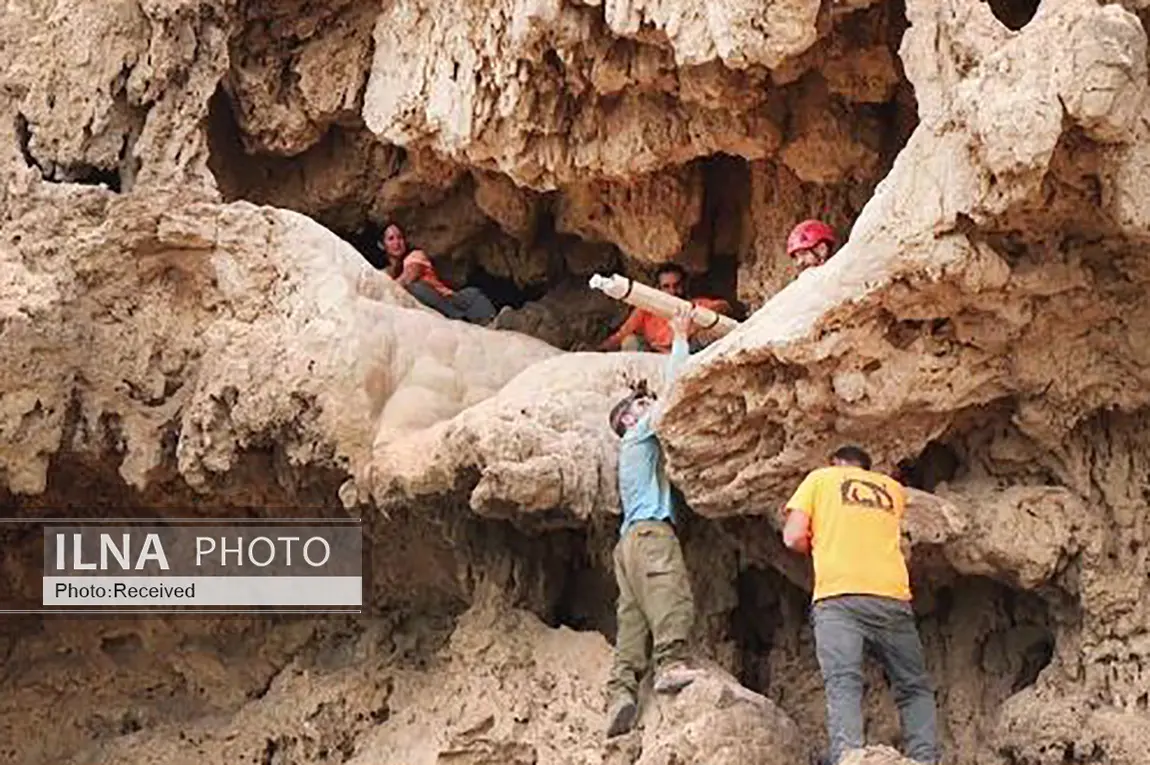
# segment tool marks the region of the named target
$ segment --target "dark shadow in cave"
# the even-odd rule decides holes
[[[951,446],[932,440],[916,458],[905,460],[898,463],[898,478],[904,485],[932,493],[940,483],[953,481],[964,467],[958,454]]]
[[[702,160],[704,193],[701,218],[692,231],[688,249],[696,249],[706,253],[707,272],[691,276],[690,284],[693,295],[724,298],[732,304],[734,317],[741,320],[747,315],[746,307],[737,299],[738,255],[742,242],[742,227],[747,214],[750,196],[750,169],[747,161],[740,157],[719,153]]]
[[[342,238],[350,244],[376,269],[383,269],[387,264],[387,258],[383,252],[380,243],[382,232],[382,227],[367,222],[363,227],[357,230],[338,233]]]
[[[929,672],[935,684],[943,730],[955,741],[969,741],[988,733],[998,708],[1009,697],[1034,683],[1053,657],[1054,637],[1051,614],[1046,603],[1035,594],[1018,591],[984,577],[961,577],[917,595],[915,604]],[[745,686],[775,701],[796,720],[809,736],[825,743],[825,731],[810,715],[825,704],[809,618],[809,594],[771,567],[749,566],[740,573],[737,582],[739,603],[731,614],[729,638],[735,642],[738,678]],[[869,742],[898,745],[898,723],[888,682],[876,657],[870,654],[865,660],[866,685],[864,707]],[[968,709],[972,697],[981,700],[977,710]]]
[[[548,287],[546,283],[523,287],[517,284],[513,279],[497,276],[489,273],[481,266],[477,264],[472,267],[467,277],[466,284],[470,286],[475,286],[488,296],[497,309],[506,306],[518,309],[528,302],[542,298],[546,292]]]
[[[32,130],[26,117],[17,111],[14,121],[14,128],[22,157],[28,167],[38,169],[44,181],[59,183],[72,183],[96,186],[103,185],[115,193],[120,193],[123,186],[120,167],[104,168],[86,164],[65,167],[48,162],[46,166],[34,156],[31,150]],[[120,153],[120,161],[121,165],[129,161],[130,138],[125,136]]]
[[[994,15],[1004,26],[1013,31],[1018,31],[1024,28],[1036,15],[1042,0],[984,0],[989,6]]]
[[[249,162],[241,140],[241,131],[229,96],[222,83],[216,89],[209,101],[207,135],[209,153],[208,166],[225,201],[229,202],[243,197],[246,189],[245,179],[259,170]]]
[[[740,572],[736,581],[738,606],[730,615],[730,636],[738,646],[739,662],[738,680],[745,686],[762,694],[771,687],[771,666],[761,658],[769,655],[774,647],[777,634],[784,626],[782,615],[782,599],[802,592],[773,568],[748,567]]]
[[[609,563],[614,540],[605,538],[601,531],[591,530],[579,531],[566,566],[560,591],[553,610],[545,620],[551,627],[564,626],[577,631],[598,631],[607,641],[613,641],[616,629],[615,612],[617,589],[613,570]],[[608,561],[596,563],[604,556]]]

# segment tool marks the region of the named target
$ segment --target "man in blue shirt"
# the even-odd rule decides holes
[[[652,425],[662,408],[644,386],[618,403],[610,413],[610,426],[621,439],[618,463],[618,484],[623,516],[619,540],[614,551],[614,568],[619,591],[615,656],[608,687],[609,699],[607,737],[614,737],[631,729],[636,718],[638,682],[649,666],[647,640],[652,638],[655,669],[654,691],[674,694],[693,681],[694,674],[686,665],[687,642],[694,617],[694,604],[689,578],[675,530],[671,488],[664,469],[662,449]],[[687,335],[692,312],[689,307],[670,320],[674,337],[665,375],[669,387],[689,356]]]

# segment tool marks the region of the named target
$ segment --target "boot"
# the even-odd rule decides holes
[[[690,668],[683,662],[674,662],[656,671],[653,687],[654,692],[661,694],[674,694],[691,684],[698,675],[697,671]]]
[[[634,699],[627,697],[622,697],[615,700],[611,705],[608,711],[608,722],[606,732],[608,738],[618,736],[631,730],[636,719],[638,709]]]

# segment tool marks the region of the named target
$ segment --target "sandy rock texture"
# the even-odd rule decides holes
[[[143,489],[154,471],[172,467],[192,487],[203,487],[232,468],[240,451],[271,448],[287,467],[304,464],[354,470],[365,458],[378,430],[401,432],[451,417],[502,388],[517,371],[558,352],[540,341],[518,334],[497,335],[462,323],[450,323],[424,308],[325,229],[299,214],[244,204],[223,205],[156,194],[123,196],[76,188],[61,198],[61,189],[45,186],[10,207],[9,237],[4,244],[4,364],[20,373],[3,400],[1,471],[9,488],[22,492],[43,492],[50,458],[59,451],[116,455],[124,482]]]
[[[824,703],[807,618],[810,566],[781,548],[777,510],[803,475],[843,441],[858,441],[912,485],[906,536],[928,666],[936,682],[947,765],[1137,765],[1147,752],[1150,621],[1147,502],[1150,491],[1150,301],[1150,108],[1146,2],[975,0],[703,2],[552,0],[237,3],[227,0],[8,2],[0,26],[0,510],[8,517],[55,513],[362,514],[373,548],[371,614],[358,619],[84,621],[9,619],[0,626],[0,763],[186,762],[329,763],[806,763],[824,748]],[[610,406],[643,379],[668,407],[658,425],[672,479],[689,506],[681,532],[699,607],[693,647],[711,669],[676,700],[648,700],[637,732],[604,744],[602,691],[614,628],[610,551],[617,529],[616,439],[605,427]],[[669,259],[685,264],[706,289],[741,299],[753,311],[742,328],[693,358],[677,387],[666,386],[660,356],[588,352],[626,312],[579,289],[596,270],[645,274]],[[477,278],[506,311],[493,329],[449,321],[423,307],[366,261],[383,222],[397,219],[455,283]],[[38,603],[40,539],[26,523],[0,530],[0,598],[25,607]],[[791,225],[813,215],[831,222],[845,244],[826,266],[796,278],[782,250]],[[866,711],[869,742],[898,746],[897,714],[879,668],[867,664]],[[891,750],[852,754],[854,765],[899,761]]]
[[[194,623],[190,630],[156,620],[106,625],[92,632],[68,623],[59,638],[76,656],[68,660],[34,637],[23,640],[12,657],[27,670],[0,679],[5,692],[0,714],[14,742],[20,724],[44,726],[42,699],[54,696],[61,733],[20,752],[0,750],[3,761],[155,763],[260,761],[373,763],[422,765],[446,762],[495,763],[668,763],[703,758],[710,762],[785,765],[804,759],[797,726],[770,701],[742,687],[721,669],[712,668],[675,698],[658,697],[644,689],[642,716],[633,732],[609,742],[602,737],[603,686],[610,664],[610,648],[599,634],[549,628],[530,613],[489,604],[471,608],[456,619],[387,616],[364,624],[308,621],[280,625],[232,620]],[[67,691],[81,682],[99,687],[100,706]],[[131,704],[132,695],[155,701]]]
[[[664,427],[672,471],[698,513],[728,515],[771,509],[807,470],[842,441],[865,442],[888,469],[918,457],[932,442],[944,444],[959,457],[936,501],[958,525],[932,540],[956,571],[987,576],[1040,594],[1058,617],[1055,655],[1036,683],[1003,704],[995,741],[999,753],[1025,763],[1092,756],[1133,763],[1144,742],[1144,682],[1147,585],[1144,513],[1130,511],[1129,495],[1144,493],[1142,428],[1150,389],[1144,341],[1146,270],[1142,265],[1147,233],[1129,204],[1150,192],[1140,169],[1148,135],[1146,33],[1137,16],[1119,7],[1070,2],[1045,7],[1019,34],[1005,32],[981,3],[911,4],[901,54],[919,99],[921,124],[856,223],[850,242],[827,266],[790,284],[738,331],[708,351],[673,395]],[[1066,59],[1049,55],[1055,39],[1073,43]],[[1073,719],[1064,729],[1041,721]]]

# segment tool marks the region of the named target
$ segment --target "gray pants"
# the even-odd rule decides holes
[[[453,295],[446,297],[441,295],[429,285],[419,280],[407,285],[407,291],[423,304],[452,319],[460,319],[477,324],[486,324],[496,317],[497,312],[490,300],[476,287],[468,287],[455,291]]]
[[[831,765],[835,765],[847,750],[864,747],[862,704],[864,647],[869,644],[875,649],[886,671],[899,711],[904,750],[907,757],[917,762],[934,764],[938,761],[936,709],[933,688],[926,669],[921,645],[910,604],[892,599],[866,595],[848,595],[821,600],[814,605],[811,616],[815,636],[817,657],[824,680]]]

